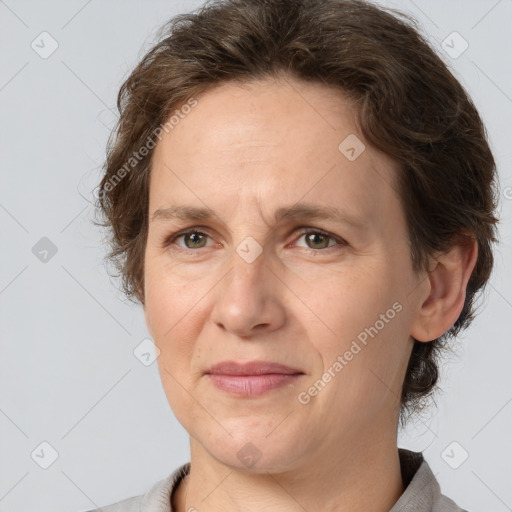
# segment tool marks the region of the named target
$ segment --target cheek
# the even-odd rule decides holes
[[[180,374],[183,380],[190,365],[194,343],[197,338],[201,323],[197,320],[197,316],[201,310],[201,303],[198,299],[197,290],[189,283],[184,283],[175,277],[171,277],[163,271],[150,273],[146,283],[145,318],[147,326],[160,353],[158,363],[174,374]]]
[[[146,322],[156,342],[167,345],[167,339],[173,338],[176,330],[182,328],[181,324],[186,323],[189,311],[193,314],[194,307],[201,295],[201,286],[199,282],[188,279],[184,279],[170,268],[166,261],[165,255],[157,255],[148,250],[145,257],[145,314]]]
[[[201,328],[201,302],[198,302],[199,297],[177,279],[171,279],[164,274],[160,274],[157,279],[148,281],[145,311],[146,323],[156,346],[160,352],[157,361],[158,368],[163,389],[169,404],[179,422],[190,427],[189,422],[194,420],[195,410],[188,391],[192,389],[194,375],[192,371],[197,339]]]
[[[321,340],[327,350],[341,350],[360,334],[363,339],[366,331],[379,320],[381,314],[385,315],[387,310],[391,310],[388,316],[394,316],[395,312],[392,308],[398,294],[393,290],[396,285],[388,276],[390,276],[389,268],[372,268],[370,261],[363,265],[347,265],[340,271],[317,272],[308,276],[308,280],[296,281],[293,287],[294,293],[301,298],[307,307],[307,314],[312,316],[314,323],[324,334],[318,337],[311,338]]]
[[[368,264],[364,269],[353,268],[348,272],[314,280],[314,286],[308,289],[307,304],[314,314],[306,325],[308,336],[322,360],[324,375],[330,382],[325,386],[332,390],[319,393],[320,402],[329,402],[324,404],[326,409],[351,411],[360,415],[371,414],[389,401],[393,401],[400,393],[401,382],[400,375],[407,361],[407,343],[408,339],[406,310],[397,281],[390,268],[371,269]],[[303,283],[302,288],[296,287],[297,295],[307,293]],[[315,375],[312,383],[322,375]]]

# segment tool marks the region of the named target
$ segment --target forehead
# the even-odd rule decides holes
[[[248,208],[257,204],[271,214],[285,204],[292,204],[303,198],[315,203],[342,208],[355,216],[380,218],[393,201],[398,201],[393,183],[394,164],[388,157],[365,144],[364,151],[354,160],[352,152],[346,152],[352,145],[358,154],[365,142],[357,126],[355,108],[340,90],[322,85],[287,79],[258,81],[244,84],[225,83],[196,97],[197,104],[169,133],[165,133],[155,149],[150,184],[150,210],[187,203],[198,206],[207,206],[215,211],[237,204],[237,208]]]

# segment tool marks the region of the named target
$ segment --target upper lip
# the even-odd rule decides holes
[[[264,361],[252,361],[246,362],[224,361],[214,365],[205,373],[209,374],[234,375],[241,375],[248,376],[253,375],[276,374],[301,374],[304,372],[279,363]]]

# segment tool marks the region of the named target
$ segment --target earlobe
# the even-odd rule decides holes
[[[428,294],[420,303],[411,330],[411,336],[418,341],[431,341],[439,337],[452,327],[458,318],[463,308],[466,295],[467,285],[477,261],[478,251],[478,245],[475,238],[471,236],[466,236],[446,252],[432,257],[433,264],[426,278],[430,286]]]

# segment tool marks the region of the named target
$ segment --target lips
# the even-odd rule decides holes
[[[223,362],[213,365],[205,374],[218,375],[245,376],[253,376],[274,374],[275,375],[286,375],[303,374],[303,372],[297,369],[278,363],[266,361],[253,361],[242,363],[234,361],[223,361]]]
[[[266,361],[254,361],[242,363],[234,361],[225,361],[212,366],[206,373],[206,378],[218,389],[233,396],[240,398],[255,398],[280,389],[287,389],[288,384],[293,386],[297,380],[301,378],[304,373],[297,369],[278,363]]]

